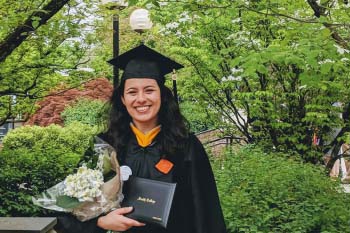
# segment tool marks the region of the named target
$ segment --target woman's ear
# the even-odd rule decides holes
[[[123,96],[121,96],[121,100],[124,106],[125,106],[125,101]]]

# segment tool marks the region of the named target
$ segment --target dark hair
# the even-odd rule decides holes
[[[162,83],[157,81],[161,94],[161,105],[158,114],[158,120],[162,127],[161,131],[158,138],[162,146],[162,151],[167,154],[174,154],[178,149],[182,149],[185,145],[186,140],[188,137],[188,122],[180,112],[179,106],[176,102],[170,89]],[[121,100],[124,90],[125,82],[123,79],[118,88],[114,89],[110,102],[107,118],[107,126],[108,128],[106,134],[117,151],[123,150],[127,143],[132,133],[129,125],[132,120],[124,105]]]

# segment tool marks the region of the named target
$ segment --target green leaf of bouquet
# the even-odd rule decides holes
[[[111,164],[110,157],[108,155],[104,155],[103,160],[103,175],[104,175],[108,174],[111,170]]]
[[[56,205],[63,208],[68,209],[72,209],[80,205],[81,203],[77,198],[64,195],[60,196],[58,196],[56,200]]]

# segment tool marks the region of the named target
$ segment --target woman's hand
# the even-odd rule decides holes
[[[129,218],[125,217],[124,214],[126,214],[132,211],[133,207],[126,207],[124,208],[120,208],[113,211],[104,216],[98,218],[97,225],[101,228],[108,230],[119,231],[125,231],[132,227],[137,226],[137,227],[144,226],[145,226],[145,224]]]

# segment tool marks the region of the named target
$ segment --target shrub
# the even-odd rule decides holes
[[[23,148],[30,150],[37,151],[42,151],[44,152],[51,149],[60,150],[62,153],[67,151],[76,153],[80,154],[84,153],[86,149],[89,145],[91,141],[91,136],[95,133],[94,129],[87,125],[80,123],[76,122],[66,127],[62,127],[58,125],[51,125],[47,127],[33,126],[25,126],[17,128],[9,132],[3,140],[3,150],[13,150]]]
[[[224,214],[229,232],[350,232],[350,198],[349,194],[341,192],[340,184],[325,175],[323,168],[295,161],[272,154],[265,154],[258,149],[248,147],[237,153],[227,155],[226,160],[214,162],[215,171]]]
[[[87,99],[81,98],[83,99],[80,99],[74,104],[65,108],[61,115],[65,125],[69,125],[73,122],[79,122],[90,125],[91,126],[97,126],[103,124],[102,121],[102,115],[104,107],[104,102],[100,100]]]
[[[10,132],[4,139],[4,146],[0,154],[0,207],[0,216],[34,216],[43,215],[45,210],[32,204],[31,196],[36,195],[48,188],[63,180],[69,174],[73,173],[78,164],[83,157],[85,151],[89,148],[94,131],[89,126],[82,124],[75,123],[65,128],[56,125],[52,125],[48,127],[27,126],[16,129]]]

